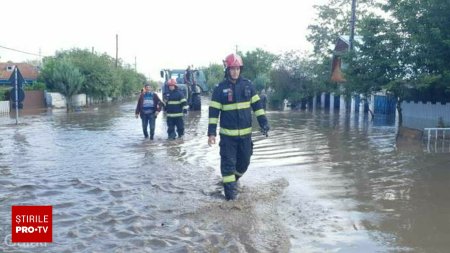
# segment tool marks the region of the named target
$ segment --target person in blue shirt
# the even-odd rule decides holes
[[[138,101],[136,108],[135,113],[136,118],[140,117],[142,121],[142,126],[144,137],[147,138],[149,137],[148,130],[148,126],[150,129],[150,139],[153,140],[155,131],[155,120],[161,109],[160,105],[161,101],[157,94],[152,91],[150,84],[146,83],[143,90],[140,95]]]

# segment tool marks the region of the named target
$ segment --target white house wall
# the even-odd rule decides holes
[[[450,103],[443,104],[439,103],[433,104],[430,102],[426,103],[418,102],[419,103],[411,102],[402,102],[401,106],[402,110],[403,122],[403,126],[418,129],[437,127],[439,122],[439,118],[442,118],[443,122],[446,126],[450,126]]]
[[[60,93],[53,92],[49,92],[47,93],[51,98],[51,106],[54,108],[65,108],[66,106],[66,100],[65,96]],[[78,107],[85,106],[86,106],[86,94],[77,94],[72,97],[72,106]]]

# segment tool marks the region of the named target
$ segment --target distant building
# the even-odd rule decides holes
[[[18,63],[9,62],[5,63],[0,63],[0,86],[12,85],[9,83],[9,79],[14,70],[15,67],[17,66],[21,73],[26,83],[30,84],[36,81],[38,77],[39,72],[38,67],[32,65],[27,63]]]

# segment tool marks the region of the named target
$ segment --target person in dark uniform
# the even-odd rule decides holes
[[[190,85],[192,84],[192,73],[191,66],[188,66],[185,72],[184,79],[184,83]]]
[[[146,83],[143,90],[141,91],[135,111],[136,118],[141,117],[142,123],[142,127],[145,139],[149,137],[147,128],[150,127],[150,139],[153,140],[155,131],[155,120],[157,116],[161,109],[160,104],[161,101],[157,94],[152,91],[150,84]]]
[[[247,170],[253,150],[253,143],[251,138],[252,130],[252,110],[256,116],[261,129],[266,133],[269,129],[269,125],[259,97],[253,85],[250,80],[244,78],[240,76],[243,66],[243,62],[241,57],[236,54],[231,54],[226,57],[224,62],[226,69],[225,79],[215,87],[210,104],[209,109],[208,142],[210,146],[216,143],[216,131],[217,125],[220,120],[220,141],[221,173],[223,178],[224,192],[226,200],[234,200],[237,196],[237,182]]]
[[[187,104],[186,100],[184,96],[178,89],[175,79],[171,79],[167,82],[170,91],[165,94],[166,113],[168,130],[167,131],[168,135],[168,139],[176,139],[175,126],[179,138],[183,137],[184,133],[184,122],[183,117],[187,112]]]

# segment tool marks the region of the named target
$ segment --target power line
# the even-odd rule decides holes
[[[1,48],[9,50],[18,52],[30,55],[39,56],[37,57],[42,57],[41,55],[37,54],[24,51],[20,50],[7,47],[0,45],[0,49]]]

